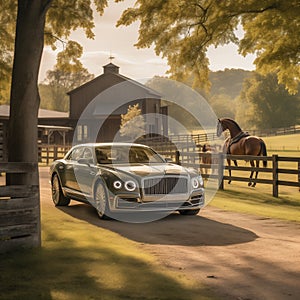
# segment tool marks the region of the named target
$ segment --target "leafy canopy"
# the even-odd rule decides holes
[[[295,95],[291,95],[285,90],[283,85],[278,84],[276,78],[276,74],[268,74],[266,77],[254,72],[253,76],[245,80],[241,94],[238,100],[236,118],[238,122],[242,127],[250,129],[275,128],[291,126],[299,123],[300,98],[299,94]]]
[[[67,41],[71,33],[77,29],[83,29],[87,38],[94,38],[94,34],[92,30],[94,27],[93,11],[97,11],[99,14],[103,14],[104,9],[107,5],[108,0],[94,0],[93,3],[89,0],[40,0],[47,9],[46,22],[44,32],[44,41],[45,45],[50,45],[54,51],[59,43]],[[0,14],[0,70],[0,102],[7,102],[8,98],[8,92],[10,84],[14,51],[15,31],[17,16],[18,0],[0,0],[0,5],[1,9]],[[66,66],[68,59],[72,60],[72,56],[74,57],[75,52],[81,51],[77,43],[69,41],[63,55],[65,58]],[[74,61],[70,63],[74,66]],[[26,0],[21,0],[25,2]]]
[[[15,1],[0,0],[0,5],[1,9],[0,14],[0,39],[1,43],[0,52],[0,104],[5,103],[9,96],[9,90],[12,68],[13,57],[14,43],[14,37],[16,16],[17,10]]]
[[[87,69],[83,67],[83,66],[79,59],[83,52],[82,46],[77,43],[73,41],[69,41],[66,46],[64,50],[57,54],[57,62],[53,69],[48,71],[45,83],[48,83],[49,90],[44,84],[42,89],[40,89],[41,99],[41,107],[49,108],[60,111],[68,111],[69,109],[67,92],[72,90],[93,79],[94,75],[89,73]],[[49,100],[48,93],[49,91],[51,96]],[[44,101],[44,97],[46,97],[47,101]]]
[[[94,78],[94,75],[90,74],[86,68],[85,69],[79,59],[83,52],[82,46],[77,43],[73,41],[69,41],[65,49],[57,54],[57,62],[53,70],[49,70],[47,73],[47,77],[46,79],[50,85],[59,85],[65,88],[66,92],[76,88],[81,85],[90,80]]]
[[[125,10],[117,25],[129,25],[136,21],[140,21],[139,30],[139,38],[136,44],[137,48],[145,48],[155,44],[156,54],[167,58],[170,67],[169,72],[179,80],[192,73],[195,77],[194,85],[203,86],[208,82],[209,66],[209,61],[206,54],[209,46],[218,46],[230,43],[236,43],[239,47],[239,52],[244,56],[250,53],[255,53],[257,57],[255,61],[256,69],[260,74],[276,73],[278,82],[284,84],[290,93],[295,93],[298,88],[300,76],[300,67],[299,63],[300,51],[300,0],[246,0],[229,0],[225,1],[215,0],[137,0],[134,7]],[[245,33],[242,38],[238,38],[237,31],[239,25],[241,25]]]

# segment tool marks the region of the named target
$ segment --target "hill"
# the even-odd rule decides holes
[[[225,98],[235,99],[240,93],[242,89],[243,83],[245,79],[250,77],[253,73],[252,71],[248,71],[240,69],[225,69],[224,71],[210,72],[209,78],[211,82],[211,89],[209,94],[206,96],[210,98],[220,95],[224,95],[228,97]]]

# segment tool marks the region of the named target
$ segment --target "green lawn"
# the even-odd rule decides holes
[[[264,142],[265,141],[267,148],[270,152],[275,150],[276,152],[281,151],[285,152],[286,151],[294,151],[299,154],[296,156],[300,156],[300,134],[290,134],[292,135],[275,136],[267,137],[263,137]]]
[[[276,218],[291,221],[295,221],[300,222],[300,193],[297,188],[290,188],[286,187],[279,189],[279,197],[277,198],[273,197],[271,187],[265,185],[259,184],[254,188],[247,187],[247,183],[241,182],[233,182],[229,185],[225,182],[225,190],[222,191],[218,191],[214,198],[210,203],[212,206],[227,210],[258,215],[270,218]]]

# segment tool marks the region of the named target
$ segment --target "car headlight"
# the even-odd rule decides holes
[[[113,187],[118,190],[119,188],[120,190],[122,186],[122,182],[118,180],[113,182]]]
[[[201,187],[203,187],[203,181],[202,176],[197,176],[199,177],[193,177],[191,180],[191,184],[193,189],[197,189]]]
[[[124,186],[126,190],[131,192],[135,190],[137,186],[135,182],[131,180],[127,181],[126,181]]]

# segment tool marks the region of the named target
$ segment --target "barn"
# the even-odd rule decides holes
[[[145,131],[149,133],[158,134],[167,136],[168,130],[166,119],[161,116],[168,114],[168,107],[161,104],[161,95],[156,91],[138,82],[119,73],[119,67],[112,63],[103,66],[103,73],[92,80],[73,90],[68,93],[70,110],[66,113],[40,109],[39,112],[38,122],[39,142],[43,144],[48,144],[71,145],[72,143],[95,142],[108,142],[113,141],[118,134],[121,122],[121,114],[126,114],[128,109],[129,105],[139,104],[139,106],[145,119]],[[0,108],[0,160],[6,160],[6,135],[9,117],[9,105],[2,105]]]
[[[136,81],[126,77],[119,72],[119,67],[112,63],[103,66],[103,74],[68,93],[70,100],[70,112],[68,125],[76,129],[74,133],[74,142],[80,142],[95,141],[95,136],[97,141],[105,142],[112,141],[118,134],[121,122],[121,114],[126,114],[129,105],[138,104],[145,119],[146,132],[161,134],[167,133],[167,124],[161,119],[161,114],[167,114],[167,107],[161,107],[161,94]]]

